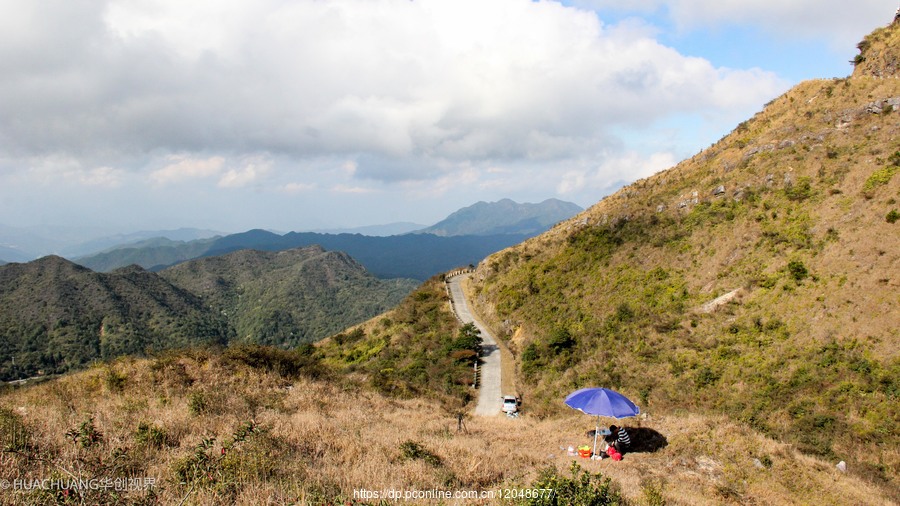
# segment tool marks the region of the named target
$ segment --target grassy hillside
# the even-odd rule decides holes
[[[471,387],[473,380],[473,364],[481,341],[470,327],[462,327],[453,314],[441,277],[434,277],[419,287],[392,310],[364,324],[320,342],[318,348],[326,365],[341,374],[354,376],[384,395],[402,398],[429,398],[437,401],[437,406],[449,413],[456,413],[463,409],[476,393]]]
[[[418,285],[416,281],[403,279],[381,280],[368,273],[361,265],[344,253],[328,252],[317,246],[274,252],[244,250],[220,256],[203,258],[183,263],[160,272],[163,278],[198,295],[219,314],[224,315],[238,341],[281,346],[293,346],[318,340],[379,314],[394,306]]]
[[[589,442],[584,432],[594,422],[577,412],[551,419],[469,418],[459,431],[456,420],[427,400],[385,397],[352,378],[331,375],[309,347],[296,351],[244,346],[219,350],[196,350],[146,359],[122,359],[40,384],[0,390],[0,443],[4,450],[0,479],[10,487],[0,491],[1,504],[380,504],[379,499],[359,500],[359,492],[449,490],[482,492],[553,488],[560,504],[575,504],[576,496],[609,500],[601,504],[794,504],[890,504],[879,491],[825,462],[800,455],[789,446],[770,440],[721,417],[667,416],[639,422],[665,435],[666,443],[659,451],[628,454],[623,462],[577,460],[576,477],[572,475],[570,459],[561,448]],[[64,490],[14,487],[16,479],[73,481],[79,479],[112,486]],[[542,504],[521,499],[446,501],[450,504]],[[433,500],[414,500],[403,504],[435,504]]]
[[[558,399],[576,387],[597,384],[621,389],[649,410],[721,413],[814,455],[850,462],[851,469],[888,489],[898,490],[900,467],[900,311],[900,222],[900,139],[900,79],[871,77],[873,69],[860,66],[851,78],[805,82],[768,104],[766,108],[708,149],[673,168],[631,185],[543,235],[487,258],[477,268],[475,292],[481,310],[514,350],[527,395],[547,414],[561,410]],[[899,26],[893,25],[866,38],[863,61],[895,61]]]

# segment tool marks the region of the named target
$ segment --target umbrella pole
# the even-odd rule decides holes
[[[597,441],[599,432],[600,424],[600,416],[598,416],[596,429],[595,432],[593,445],[592,456],[596,454]]]

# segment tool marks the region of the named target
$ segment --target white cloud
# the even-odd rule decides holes
[[[206,158],[194,158],[187,155],[173,155],[168,157],[169,164],[162,168],[152,172],[149,177],[150,181],[157,185],[164,185],[191,179],[210,177],[218,174],[222,170],[225,160],[223,157],[217,156]]]
[[[579,171],[573,170],[562,173],[562,178],[556,188],[557,193],[564,195],[571,194],[585,189],[587,176],[586,171]]]
[[[270,161],[262,159],[253,159],[245,162],[244,166],[239,168],[229,170],[223,174],[218,183],[219,188],[237,188],[249,185],[257,181],[263,177],[270,171],[272,164]]]
[[[646,177],[676,165],[676,158],[672,153],[660,152],[645,156],[635,152],[628,152],[618,156],[606,158],[600,166],[566,171],[563,175],[555,190],[562,195],[575,195],[587,193],[608,191],[617,183],[628,182]]]
[[[329,2],[169,1],[134,2],[123,0],[79,13],[96,32],[66,26],[67,10],[42,9],[39,19],[23,19],[34,39],[71,40],[70,45],[23,63],[16,51],[29,51],[21,38],[0,33],[0,64],[15,60],[0,82],[0,148],[34,155],[60,153],[87,158],[105,156],[105,164],[146,166],[149,153],[218,153],[229,158],[270,153],[302,159],[336,155],[357,160],[356,176],[384,180],[441,177],[444,163],[521,159],[550,161],[593,154],[609,145],[609,127],[646,124],[669,114],[723,107],[711,90],[728,88],[729,108],[751,108],[781,83],[774,75],[760,71],[736,76],[703,60],[685,57],[655,41],[645,27],[629,24],[607,28],[594,14],[555,3],[520,0],[473,1],[337,0]],[[205,167],[165,167],[151,177],[160,184],[216,173],[212,157]],[[252,170],[231,169],[221,177],[220,186],[244,185],[260,176]],[[190,154],[183,164],[203,162]],[[63,33],[46,32],[47,25]]]
[[[202,195],[211,202],[232,202],[237,191],[270,214],[280,215],[281,205],[337,204],[365,220],[379,220],[360,202],[390,201],[394,220],[402,201],[417,199],[432,208],[450,200],[544,199],[553,191],[588,205],[612,185],[673,165],[677,156],[696,152],[786,89],[789,83],[774,73],[759,69],[717,67],[704,58],[688,57],[662,43],[659,31],[673,27],[712,29],[748,23],[772,33],[817,33],[826,40],[859,30],[859,17],[885,8],[869,0],[846,7],[835,0],[774,3],[696,0],[615,2],[596,0],[590,3],[650,16],[605,24],[594,12],[549,1],[511,0],[303,0],[104,0],[89,2],[0,0],[0,175],[0,210],[28,214],[13,196],[23,188],[61,188],[73,183],[118,188],[121,201],[145,200],[149,204],[161,195]],[[232,228],[226,210],[210,212]],[[139,193],[149,186],[166,187],[166,192]],[[175,208],[156,201],[158,209]]]

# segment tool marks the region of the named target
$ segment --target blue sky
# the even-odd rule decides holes
[[[405,221],[430,224],[478,200],[534,202],[554,197],[590,206],[622,184],[660,171],[708,146],[779,94],[806,78],[848,76],[859,39],[891,21],[897,5],[884,1],[836,1],[590,0],[567,1],[489,0],[173,1],[0,1],[0,224],[16,227],[49,226],[84,227],[112,232],[197,227],[232,232],[255,228],[294,230],[349,227]]]

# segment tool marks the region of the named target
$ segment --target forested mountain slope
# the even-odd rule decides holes
[[[157,275],[135,267],[124,268],[109,274],[97,273],[56,256],[50,256],[23,264],[8,264],[0,268],[0,379],[7,380],[61,372],[84,366],[93,360],[174,347],[226,342],[229,332],[223,321],[209,312],[199,297],[166,281]]]
[[[282,346],[292,346],[315,341],[340,331],[348,326],[364,321],[395,306],[418,285],[417,281],[405,279],[381,280],[369,273],[355,260],[342,252],[328,252],[317,246],[275,252],[243,250],[223,255],[192,260],[162,271],[160,275],[171,282],[201,296],[216,312],[225,315],[239,341]]]
[[[237,341],[291,347],[321,339],[354,324],[363,322],[398,304],[419,283],[408,279],[384,280],[376,278],[348,255],[313,247],[276,252],[240,251],[219,257],[209,257],[181,264],[159,274],[132,265],[109,273],[97,273],[55,255],[26,263],[0,266],[0,379],[9,380],[59,373],[83,367],[93,361],[125,355],[143,355],[164,349],[227,344]]]

